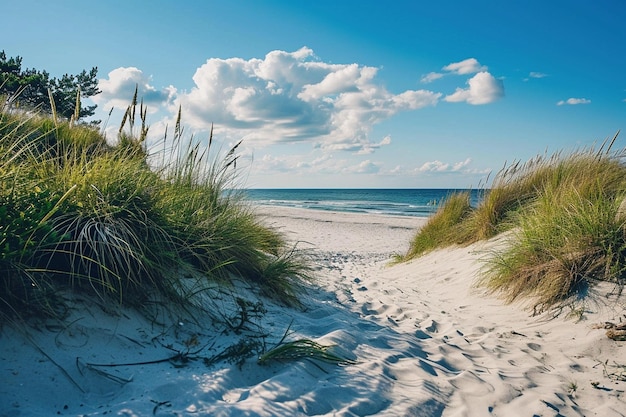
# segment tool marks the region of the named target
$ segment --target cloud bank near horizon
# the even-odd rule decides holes
[[[368,159],[361,161],[355,161],[330,154],[326,154],[317,158],[308,158],[304,156],[277,156],[266,154],[254,161],[255,171],[267,174],[289,174],[300,177],[308,177],[328,174],[332,175],[367,174],[374,174],[382,176],[399,176],[406,178],[434,174],[441,175],[452,174],[486,176],[490,171],[489,169],[479,170],[471,168],[472,159],[468,158],[462,161],[452,162],[443,162],[439,160],[428,161],[418,166],[412,167],[398,165],[391,167],[385,167],[383,163]]]

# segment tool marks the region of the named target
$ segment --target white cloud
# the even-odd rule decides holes
[[[457,172],[461,171],[465,168],[470,165],[472,161],[471,158],[467,158],[466,160],[452,164],[442,162],[438,160],[426,162],[421,166],[414,171],[421,173],[428,172],[440,172],[438,173],[447,172]]]
[[[383,146],[390,145],[392,141],[390,135],[386,135],[380,142],[376,143],[370,143],[366,146],[360,149],[357,153],[358,154],[368,154],[372,153],[377,149]]]
[[[403,179],[410,178],[442,178],[454,175],[462,176],[473,175],[487,175],[491,170],[481,170],[471,169],[472,160],[468,158],[458,162],[444,162],[437,160],[427,162],[420,166],[412,169],[399,165],[384,169],[384,162],[371,159],[361,160],[357,157],[350,155],[348,159],[342,158],[336,158],[331,154],[315,150],[306,154],[295,154],[274,156],[267,154],[260,158],[255,160],[251,168],[255,172],[251,177],[259,178],[264,175],[271,176],[278,174],[288,174],[293,177],[297,177],[301,180],[315,178],[338,178],[342,181],[348,178],[356,178],[360,176],[375,174],[379,176],[389,176]]]
[[[393,175],[399,174],[403,174],[404,172],[404,168],[400,165],[396,165],[396,166],[388,172]]]
[[[470,58],[459,62],[453,63],[443,67],[443,70],[457,74],[462,75],[470,74],[487,71],[488,68],[486,66],[482,66],[475,58]]]
[[[334,174],[339,173],[345,169],[347,165],[346,160],[338,160],[334,159],[333,155],[328,153],[319,154],[315,151],[311,154],[295,154],[275,156],[269,154],[265,154],[259,159],[254,160],[253,168],[256,172],[266,174],[290,172],[295,175],[313,176],[317,174],[327,173]]]
[[[528,72],[528,77],[526,77],[522,79],[524,82],[530,81],[531,78],[539,79],[541,78],[545,78],[549,75],[542,72],[532,71],[529,74]]]
[[[455,163],[453,166],[453,167],[452,171],[456,172],[461,170],[467,166],[472,162],[471,158],[467,158],[466,160],[459,162]]]
[[[183,123],[191,132],[206,131],[214,122],[216,135],[226,141],[244,139],[246,145],[256,149],[273,144],[288,143],[307,143],[317,150],[350,152],[356,154],[370,154],[391,143],[391,138],[370,138],[373,127],[402,111],[410,111],[436,105],[445,95],[425,89],[410,89],[397,93],[388,91],[378,78],[378,68],[361,65],[357,63],[335,64],[321,61],[310,48],[304,47],[294,52],[273,50],[262,58],[242,59],[237,57],[225,59],[211,58],[198,68],[193,76],[194,87],[186,91],[178,91],[172,86],[159,89],[151,84],[153,80],[139,69],[132,67],[117,68],[98,84],[103,92],[94,98],[101,109],[112,106],[124,109],[131,101],[135,86],[139,86],[138,97],[143,98],[150,111],[167,110],[169,114],[160,121],[171,126],[180,104],[182,108]],[[502,83],[486,72],[480,72],[468,81],[468,86],[446,97],[446,101],[465,101],[471,104],[482,104],[491,102],[503,95]],[[441,73],[430,73],[422,80],[432,80],[448,74],[469,74],[485,68],[474,57],[466,60],[447,65]]]
[[[331,64],[319,61],[308,47],[294,52],[272,51],[262,59],[245,60],[240,58],[220,59],[212,58],[199,68],[193,76],[195,87],[177,97],[186,120],[195,129],[207,128],[213,122],[231,136],[243,137],[247,142],[262,145],[277,143],[310,141],[318,148],[357,152],[370,151],[384,144],[372,143],[368,137],[373,126],[401,111],[413,110],[437,104],[442,94],[424,90],[408,90],[396,95],[388,91],[375,79],[379,69],[355,64]]]
[[[558,102],[557,103],[558,106],[567,105],[572,105],[587,104],[591,103],[591,100],[583,98],[570,98],[566,100],[562,100]]]
[[[451,63],[443,67],[442,69],[446,73],[435,72],[431,72],[423,76],[419,81],[423,83],[429,83],[441,78],[448,74],[465,75],[488,71],[488,67],[482,65],[474,58],[470,58],[459,62]]]
[[[261,158],[254,161],[253,168],[256,174],[272,175],[278,173],[289,173],[292,175],[302,177],[313,177],[323,175],[355,175],[380,173],[383,165],[379,162],[369,159],[361,161],[357,158],[343,159],[335,159],[332,154],[324,153],[320,153],[314,150],[311,154],[298,154],[274,156],[266,154]]]
[[[438,160],[434,160],[436,161],[431,161],[424,163],[421,167],[417,168],[418,173],[419,172],[438,172],[447,171],[450,165],[446,163],[444,163]]]
[[[380,164],[373,162],[370,160],[365,160],[356,165],[351,166],[347,167],[344,171],[346,173],[371,174],[379,173],[380,169]]]
[[[423,83],[429,83],[441,78],[445,75],[444,74],[435,72],[430,72],[422,77],[420,80]]]
[[[126,109],[131,103],[136,86],[138,90],[138,100],[143,99],[144,103],[148,106],[148,111],[155,111],[162,105],[172,100],[176,93],[176,89],[172,86],[158,90],[150,84],[151,78],[147,76],[140,70],[134,67],[121,67],[108,72],[108,78],[99,80],[98,86],[102,93],[92,97],[93,101],[100,106],[108,109],[112,107]]]
[[[281,158],[275,157],[271,155],[266,154],[259,160],[255,161],[254,165],[257,170],[260,168],[263,172],[288,172],[298,168],[298,163],[293,160],[293,158]]]
[[[496,101],[504,96],[504,87],[502,81],[498,80],[489,73],[487,72],[480,72],[467,81],[469,87],[465,89],[457,88],[454,93],[445,97],[445,101],[452,102],[466,102],[475,105],[487,104]]]
[[[304,101],[314,101],[326,96],[332,97],[342,92],[351,91],[358,91],[357,85],[365,83],[375,75],[370,72],[363,74],[360,68],[355,64],[351,64],[331,72],[323,78],[321,82],[314,84],[308,84],[303,86],[302,90],[297,97]],[[353,86],[353,89],[348,89],[347,86]]]
[[[525,82],[527,82],[531,79],[539,79],[543,78],[548,77],[548,74],[543,73],[539,72],[531,71],[527,77],[523,78],[524,83]]]
[[[380,171],[380,165],[369,160],[367,160],[360,163],[358,172],[361,173],[376,173]]]

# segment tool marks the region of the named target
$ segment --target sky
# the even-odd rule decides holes
[[[22,56],[22,68],[37,68],[57,77],[97,67],[100,93],[92,98],[108,138],[113,138],[136,87],[147,108],[151,144],[158,144],[167,129],[170,135],[179,107],[187,138],[205,143],[212,124],[216,149],[227,149],[241,140],[239,167],[246,188],[475,188],[484,186],[504,165],[541,155],[596,146],[626,127],[626,2],[619,0],[432,1],[315,0],[144,1],[112,0],[93,2],[77,1],[0,0],[0,47],[9,57]],[[616,143],[625,147],[626,132]]]

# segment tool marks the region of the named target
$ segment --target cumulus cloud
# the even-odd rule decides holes
[[[213,122],[250,143],[266,144],[309,141],[314,143],[317,148],[358,152],[372,150],[382,145],[370,141],[369,134],[373,126],[399,112],[435,105],[441,97],[440,93],[424,90],[409,90],[396,94],[387,91],[383,85],[375,80],[379,69],[355,64],[332,64],[323,62],[316,58],[311,49],[305,47],[294,52],[272,51],[263,58],[246,60],[239,58],[222,59],[212,58],[198,68],[193,77],[195,87],[188,92],[177,95],[186,119],[194,128],[206,128]]]
[[[443,70],[453,73],[461,75],[472,74],[487,71],[487,67],[482,65],[474,58],[470,58],[459,62],[453,63],[443,67]]]
[[[280,155],[276,156],[269,154],[265,154],[259,159],[255,159],[254,164],[254,169],[260,172],[269,173],[281,173],[290,172],[300,175],[313,175],[323,173],[337,174],[346,168],[346,160],[335,160],[332,154],[328,153],[319,153],[314,150],[312,154],[298,154]]]
[[[306,102],[319,100],[324,97],[332,97],[342,92],[358,92],[358,85],[366,85],[375,75],[375,71],[363,71],[357,64],[352,64],[337,68],[337,66],[323,78],[320,82],[313,84],[307,84],[302,87],[302,91],[296,96]],[[352,88],[347,88],[347,86],[352,86]]]
[[[459,171],[466,167],[472,162],[471,158],[467,158],[466,160],[460,162],[454,163],[452,171],[455,171],[453,172]]]
[[[489,73],[487,72],[480,72],[468,80],[468,89],[457,88],[454,93],[445,97],[445,101],[452,102],[466,102],[475,105],[487,104],[496,101],[504,96],[504,87],[502,81],[498,80]]]
[[[420,80],[423,83],[429,83],[441,78],[447,74],[464,75],[487,71],[487,67],[482,65],[474,58],[469,58],[462,61],[451,63],[443,67],[442,69],[445,73],[435,72],[431,72],[423,76]]]
[[[587,104],[591,103],[591,100],[584,98],[570,98],[566,100],[562,100],[558,102],[557,103],[558,106],[567,105],[572,105]]]
[[[392,141],[390,135],[386,135],[380,142],[376,143],[370,143],[366,146],[365,146],[356,153],[358,154],[368,154],[372,153],[377,149],[383,146],[390,145]]]
[[[491,169],[479,170],[471,169],[472,159],[468,158],[457,162],[444,162],[437,160],[427,162],[417,167],[407,167],[400,165],[392,166],[386,169],[384,162],[373,159],[361,160],[357,157],[351,156],[347,158],[336,158],[331,154],[314,150],[310,153],[304,154],[278,155],[276,156],[267,154],[254,161],[253,167],[255,174],[262,173],[266,175],[287,174],[303,178],[310,178],[328,175],[340,178],[368,175],[393,176],[401,178],[438,177],[446,177],[452,175],[488,175]]]
[[[365,160],[355,166],[349,168],[347,172],[353,172],[363,174],[372,174],[380,172],[380,165],[370,160]]]
[[[292,158],[281,158],[266,154],[260,159],[255,162],[256,168],[262,168],[262,171],[267,172],[279,172],[283,173],[291,171],[298,168],[298,163],[294,162]]]
[[[448,170],[449,166],[450,165],[437,160],[433,161],[430,161],[423,164],[423,165],[416,170],[419,172],[439,172]]]
[[[430,72],[422,77],[420,80],[423,83],[429,83],[441,78],[445,75],[444,74],[435,72]]]
[[[153,85],[152,79],[136,67],[121,67],[112,71],[98,83],[102,93],[94,97],[94,101],[102,108],[116,107],[124,109],[131,101],[135,86],[151,112],[159,109],[168,111],[168,118],[163,118],[164,124],[176,115],[179,105],[182,109],[184,125],[193,131],[207,130],[215,123],[215,133],[227,140],[244,140],[246,144],[257,149],[264,146],[283,143],[309,143],[317,150],[350,152],[357,154],[369,154],[384,146],[391,145],[391,136],[380,139],[370,137],[373,127],[400,112],[416,110],[435,105],[444,98],[444,94],[426,89],[409,89],[395,93],[388,91],[378,78],[378,68],[361,65],[357,63],[337,64],[325,62],[319,59],[310,48],[305,47],[293,52],[277,50],[269,52],[263,58],[211,58],[195,70],[193,77],[194,87],[186,91],[178,91],[173,86],[158,88]],[[446,101],[464,101],[474,105],[488,103],[504,95],[502,83],[491,76],[475,57],[443,66],[442,74],[433,72],[423,77],[423,82],[429,82],[448,74],[465,75],[480,71],[468,81],[468,87],[445,97]]]
[[[461,171],[471,163],[471,159],[467,158],[466,160],[452,164],[442,162],[438,160],[427,162],[415,170],[418,172],[456,172]]]
[[[539,72],[531,71],[527,77],[523,78],[523,81],[526,82],[530,80],[531,79],[539,79],[543,78],[548,77],[548,74],[543,73]]]
[[[332,154],[326,153],[320,153],[314,150],[312,154],[304,154],[284,155],[276,156],[265,154],[262,158],[255,160],[254,169],[257,172],[262,172],[266,174],[287,173],[304,177],[313,177],[321,175],[364,175],[381,173],[383,164],[379,162],[369,159],[360,161],[358,158],[342,159],[336,159]]]
[[[112,107],[124,109],[132,102],[133,95],[136,87],[138,91],[138,97],[143,98],[144,104],[148,105],[148,111],[155,111],[162,105],[172,100],[176,94],[176,89],[172,86],[159,90],[150,84],[152,79],[136,67],[121,67],[108,72],[108,78],[99,80],[98,85],[101,93],[91,98],[95,103],[104,108],[110,108]]]

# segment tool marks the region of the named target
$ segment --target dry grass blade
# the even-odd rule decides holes
[[[58,129],[58,116],[57,114],[56,105],[52,92],[50,88],[48,88],[48,93],[51,109],[52,114],[52,118],[54,122],[56,128]]]
[[[80,117],[81,101],[80,96],[81,98],[81,93],[80,86],[77,90],[74,113],[70,119],[69,126],[70,124],[70,128],[78,121]]]

